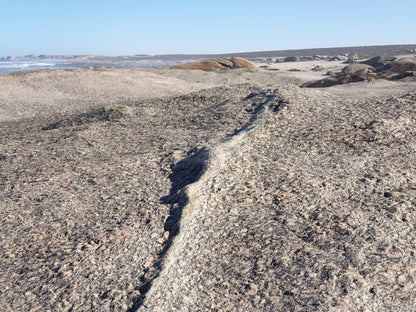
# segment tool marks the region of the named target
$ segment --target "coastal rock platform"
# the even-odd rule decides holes
[[[0,271],[0,311],[415,311],[416,225],[415,199],[416,195],[416,83],[378,80],[314,89],[300,88],[307,81],[303,74],[248,68],[212,72],[165,69],[89,69],[24,72],[0,75]]]

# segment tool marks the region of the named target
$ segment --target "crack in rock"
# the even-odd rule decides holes
[[[188,157],[184,159],[172,166],[172,172],[169,176],[169,178],[172,183],[169,195],[160,198],[162,204],[170,205],[169,215],[166,220],[164,226],[164,230],[168,231],[169,235],[165,244],[161,252],[159,253],[157,262],[153,264],[154,269],[156,269],[156,273],[152,277],[147,279],[143,276],[141,280],[143,284],[137,289],[140,291],[141,295],[128,311],[130,312],[137,311],[142,305],[147,293],[149,290],[154,280],[157,279],[162,269],[162,263],[168,250],[171,248],[174,239],[179,232],[179,224],[184,208],[189,202],[187,195],[183,190],[186,186],[197,181],[204,172],[206,168],[206,162],[209,156],[209,150],[205,148],[198,149],[194,148],[188,152]]]
[[[168,176],[172,183],[170,191],[168,195],[161,198],[161,203],[170,205],[170,212],[165,224],[165,231],[169,231],[169,236],[165,245],[160,254],[157,262],[152,266],[156,269],[156,273],[149,279],[142,278],[143,285],[138,288],[141,294],[128,312],[137,312],[141,307],[145,308],[145,301],[151,294],[153,290],[157,286],[162,274],[166,275],[172,262],[180,250],[181,242],[184,238],[180,231],[180,226],[184,223],[186,218],[192,215],[193,211],[198,204],[198,199],[202,195],[203,185],[213,176],[217,175],[220,169],[226,162],[227,157],[230,157],[233,149],[237,146],[243,143],[246,134],[254,129],[265,121],[267,116],[272,112],[276,112],[282,108],[286,103],[278,94],[278,89],[269,89],[259,94],[250,95],[245,99],[252,99],[256,96],[260,103],[256,106],[250,119],[244,126],[234,132],[227,140],[220,144],[211,152],[206,148],[197,149],[195,148],[188,152],[188,157],[184,159],[172,166],[172,173]]]
[[[284,104],[288,104],[280,97],[276,102],[276,97],[278,97],[277,93],[277,89],[273,90],[272,89],[268,89],[263,92],[259,94],[251,94],[247,96],[245,100],[257,98],[261,101],[260,105],[257,105],[253,111],[253,115],[248,122],[242,127],[234,132],[231,136],[232,137],[237,135],[244,131],[248,131],[252,129],[256,121],[258,121],[260,116],[264,116],[262,114],[265,110],[267,113],[271,110],[276,113]]]

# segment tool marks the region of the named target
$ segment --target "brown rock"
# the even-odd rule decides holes
[[[177,65],[170,68],[175,69],[187,69],[196,70],[211,71],[217,69],[224,69],[247,68],[257,68],[254,64],[249,61],[242,58],[236,57],[230,58],[225,58],[210,60],[206,60],[184,64],[182,65]]]
[[[232,68],[233,66],[233,62],[231,60],[223,58],[219,59],[212,60],[218,63],[226,68]]]
[[[236,68],[256,68],[256,66],[254,64],[247,60],[242,58],[237,57],[234,57],[230,58],[230,60],[233,64],[233,69]]]
[[[188,63],[186,64],[173,66],[172,69],[181,69],[196,70],[211,71],[215,69],[224,69],[226,68],[216,61],[210,60],[204,60],[204,61]]]

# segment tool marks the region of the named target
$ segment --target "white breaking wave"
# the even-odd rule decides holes
[[[12,68],[19,67],[23,67],[23,68],[32,66],[43,67],[51,67],[56,65],[57,64],[47,63],[30,63],[26,62],[22,63],[18,62],[13,63],[7,62],[0,62],[0,67],[5,68],[9,68],[14,67]]]
[[[0,72],[10,72],[22,70],[41,69],[53,68],[57,65],[56,63],[38,62],[0,62]]]

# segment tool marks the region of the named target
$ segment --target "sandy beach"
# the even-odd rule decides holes
[[[405,80],[372,79],[324,88],[302,88],[303,83],[328,77],[328,71],[338,73],[347,65],[343,61],[312,60],[295,62],[255,62],[256,67],[213,71],[170,69],[117,69],[104,67],[0,73],[0,285],[0,311],[412,311],[416,309],[415,209],[416,183],[416,82]]]

